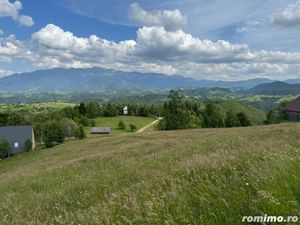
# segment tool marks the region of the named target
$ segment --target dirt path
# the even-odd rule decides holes
[[[152,126],[153,126],[157,123],[163,118],[161,117],[158,118],[158,119],[143,127],[136,132],[137,133],[142,133],[143,132]]]

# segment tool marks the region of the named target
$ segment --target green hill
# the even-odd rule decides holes
[[[0,162],[0,224],[168,224],[202,224],[223,225],[242,224],[242,215],[292,215],[300,216],[300,124],[283,124],[279,125],[229,129],[206,129],[169,132],[158,132],[138,134],[127,134],[116,136],[86,139],[82,141],[72,141],[48,150],[38,150],[20,155]]]

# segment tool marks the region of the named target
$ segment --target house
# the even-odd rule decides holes
[[[25,150],[25,142],[29,139],[32,143],[32,149],[36,148],[35,147],[35,144],[34,131],[32,126],[7,126],[3,127],[0,127],[0,141],[4,140],[8,140],[8,141],[10,145],[10,154],[14,154],[26,151]]]
[[[125,106],[123,109],[123,115],[126,115],[124,116],[128,115],[128,106]]]
[[[111,134],[111,130],[112,131],[110,127],[92,127],[91,130],[91,132],[89,133],[94,134]]]
[[[288,120],[291,121],[300,121],[300,97],[299,97],[293,101],[290,102],[285,108],[286,109],[284,109],[288,116]]]

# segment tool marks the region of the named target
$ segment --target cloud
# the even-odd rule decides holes
[[[3,62],[10,62],[18,58],[26,58],[25,56],[27,53],[27,48],[24,42],[17,40],[15,36],[14,35],[10,35],[10,36],[4,38],[0,37],[0,61]]]
[[[300,1],[298,1],[295,3],[290,5],[282,11],[281,12],[277,12],[271,15],[270,18],[270,23],[274,25],[287,26],[285,27],[298,26],[300,25]]]
[[[59,54],[65,57],[80,57],[87,58],[95,60],[104,58],[113,60],[115,59],[122,60],[123,57],[127,57],[134,48],[136,42],[132,40],[122,41],[118,43],[97,37],[96,35],[92,35],[87,38],[82,38],[74,36],[71,32],[62,30],[61,28],[52,24],[48,25],[32,35],[32,40],[42,48],[40,49],[46,51],[50,54]]]
[[[169,31],[162,27],[143,27],[137,30],[137,40],[128,40],[117,42],[107,40],[94,35],[84,38],[75,36],[72,32],[66,31],[55,25],[50,24],[32,35],[32,40],[33,44],[37,50],[30,55],[26,54],[34,66],[51,68],[54,67],[85,67],[98,66],[123,70],[128,71],[153,72],[158,72],[170,74],[180,74],[196,78],[206,78],[211,75],[210,79],[234,79],[238,77],[243,77],[248,75],[261,77],[267,76],[283,75],[292,68],[299,67],[300,61],[300,53],[295,53],[276,51],[252,51],[246,44],[235,44],[222,40],[216,41],[202,40],[184,32],[183,30]]]
[[[11,71],[1,70],[0,68],[0,78],[11,75],[12,74],[14,73]]]
[[[31,40],[25,41],[19,41],[12,35],[6,38],[0,37],[0,61],[6,62],[10,62],[17,59],[29,62],[32,66],[42,68],[66,67],[85,68],[94,66],[127,71],[150,72],[164,73],[169,75],[178,74],[199,79],[211,79],[234,80],[258,77],[278,78],[279,79],[300,77],[300,52],[294,52],[272,51],[261,50],[257,51],[251,50],[249,46],[244,44],[233,44],[224,40],[214,41],[197,38],[181,30],[168,30],[160,26],[146,27],[138,28],[136,40],[126,40],[119,42],[109,40],[93,35],[86,37],[78,37],[71,32],[64,30],[58,26],[53,24],[49,24],[32,35]]]
[[[236,30],[237,33],[246,33],[252,31],[253,31],[260,26],[263,25],[263,22],[259,21],[250,21],[246,22],[243,26],[238,27]]]
[[[222,40],[214,42],[209,40],[202,40],[184,32],[182,30],[172,31],[168,31],[161,27],[143,27],[138,30],[137,35],[136,53],[143,58],[169,62],[174,61],[192,61],[201,63],[206,62],[216,62],[214,63],[248,60],[253,57],[247,45],[233,44]]]
[[[34,23],[33,19],[30,16],[19,14],[19,12],[22,8],[22,4],[20,1],[16,1],[13,3],[12,3],[8,0],[0,0],[0,17],[10,17],[14,20],[19,22],[22,25],[27,26],[29,27],[33,25]]]
[[[183,28],[186,24],[187,22],[187,18],[181,14],[181,13],[178,9],[172,10],[157,10],[147,11],[142,8],[138,3],[132,3],[130,6],[129,11],[129,15],[131,19],[137,22],[142,25],[147,26],[161,26],[165,28],[167,30],[177,30]]]
[[[29,27],[34,25],[34,21],[33,21],[32,17],[24,15],[20,15],[18,20],[20,23],[21,24],[25,26]]]

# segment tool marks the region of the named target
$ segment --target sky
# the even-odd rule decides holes
[[[79,68],[100,67],[125,71],[129,71],[163,73],[169,75],[180,75],[197,79],[220,80],[241,80],[259,78],[266,78],[279,80],[292,79],[300,79],[300,0],[209,0],[80,0],[49,0],[45,1],[29,0],[0,0],[0,77],[8,76],[14,73],[61,67],[66,68]]]

